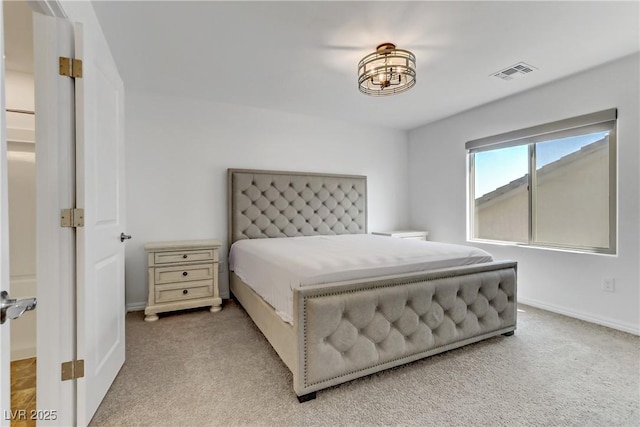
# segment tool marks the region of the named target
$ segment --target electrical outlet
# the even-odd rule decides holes
[[[613,278],[605,278],[602,283],[602,290],[608,292],[615,292],[615,279]]]

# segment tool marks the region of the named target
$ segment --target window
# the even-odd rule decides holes
[[[559,248],[611,254],[616,252],[616,110],[613,109],[468,142],[466,147],[469,152],[470,239],[509,242],[527,245]]]

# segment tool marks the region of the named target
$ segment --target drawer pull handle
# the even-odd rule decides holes
[[[184,295],[188,294],[188,290],[186,289],[185,289],[183,290],[183,294],[186,294]]]
[[[187,276],[188,275],[188,271],[187,273],[186,271],[182,273],[184,275],[182,276]]]
[[[185,254],[183,255],[183,259],[185,259],[189,256],[186,254]]]

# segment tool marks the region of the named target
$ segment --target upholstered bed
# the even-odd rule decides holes
[[[493,261],[451,267],[293,287],[291,322],[287,322],[260,296],[234,272],[230,272],[230,287],[232,292],[293,374],[293,388],[300,402],[314,398],[316,391],[360,377],[501,334],[511,335],[516,328],[516,263],[509,261]],[[229,245],[239,240],[308,236],[324,236],[367,233],[367,184],[364,176],[228,169]]]

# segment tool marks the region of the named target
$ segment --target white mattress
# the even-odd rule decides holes
[[[230,269],[275,309],[277,314],[286,322],[293,323],[293,289],[297,287],[356,279],[431,270],[493,261],[491,254],[474,247],[365,234],[352,235],[249,239],[236,241],[231,248],[229,258]]]

